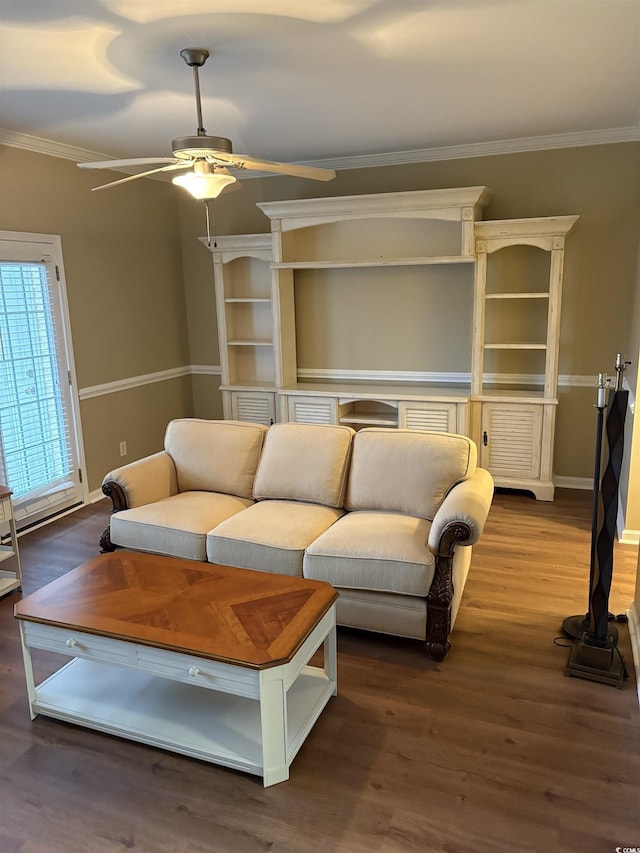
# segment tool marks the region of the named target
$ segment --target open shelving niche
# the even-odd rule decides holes
[[[12,491],[4,485],[0,485],[0,531],[2,535],[0,543],[0,569],[0,597],[21,588],[21,567],[16,524],[11,497]],[[6,529],[7,535],[3,535]]]
[[[258,205],[271,221],[274,275],[279,287],[289,294],[312,273],[314,281],[347,285],[355,281],[376,282],[381,275],[392,278],[397,287],[399,280],[419,281],[424,288],[429,270],[467,269],[468,295],[472,299],[474,252],[474,224],[491,194],[484,186],[264,203]],[[278,390],[278,420],[317,423],[344,423],[353,427],[380,426],[465,432],[468,428],[469,380],[468,364],[465,370],[443,377],[439,371],[380,371],[381,382],[373,371],[362,371],[368,379],[358,382],[358,371],[343,371],[339,379],[306,375],[297,369],[295,340],[287,372],[289,379]]]
[[[221,354],[224,417],[261,422],[343,423],[354,427],[383,426],[469,434],[479,446],[481,464],[493,473],[498,485],[527,489],[543,500],[553,499],[552,465],[557,385],[560,310],[565,236],[579,217],[568,216],[483,222],[481,214],[491,195],[486,186],[260,203],[259,207],[271,221],[271,233],[218,237],[212,250]],[[460,371],[325,371],[323,376],[298,368],[295,308],[296,278],[312,275],[319,281],[388,272],[460,269],[462,265],[469,269],[469,298],[472,303],[471,351],[468,364]],[[507,264],[493,262],[512,252],[514,256]]]

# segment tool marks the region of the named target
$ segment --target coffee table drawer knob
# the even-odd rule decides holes
[[[65,644],[67,648],[71,648],[70,649],[74,647],[78,644],[76,639],[72,638],[68,639],[67,639]]]
[[[200,671],[198,667],[190,667],[188,671],[188,674],[192,677],[197,677],[200,673]]]

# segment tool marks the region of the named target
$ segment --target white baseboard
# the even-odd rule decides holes
[[[619,540],[621,544],[638,546],[640,543],[640,530],[636,530],[632,529],[624,528],[619,536]]]
[[[627,611],[628,625],[631,642],[633,661],[639,702],[640,704],[640,616],[638,612],[638,603],[634,601]]]
[[[554,476],[554,483],[557,488],[566,488],[584,490],[593,490],[593,480],[589,478],[585,478],[568,476]]]

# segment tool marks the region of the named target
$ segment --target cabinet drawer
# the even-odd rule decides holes
[[[76,631],[72,629],[34,623],[22,620],[25,639],[27,646],[67,655],[145,671],[171,680],[180,681],[215,690],[255,699],[259,698],[259,676],[256,670],[201,658],[186,654]]]
[[[69,656],[89,658],[93,660],[123,665],[135,665],[135,645],[111,638],[84,633],[73,629],[41,624],[22,620],[22,625],[27,646],[65,654]]]
[[[171,652],[153,647],[140,645],[136,646],[138,667],[159,676],[223,692],[255,699],[259,699],[258,671],[247,668],[201,658],[177,652]]]

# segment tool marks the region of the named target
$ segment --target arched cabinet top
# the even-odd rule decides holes
[[[213,238],[209,241],[204,236],[198,239],[212,252],[213,262],[228,263],[239,258],[253,257],[259,260],[270,262],[272,253],[272,238],[270,233],[262,233],[258,234],[228,235]]]
[[[491,253],[506,247],[520,245],[528,245],[547,251],[564,249],[564,238],[579,218],[578,214],[577,215],[559,216],[518,219],[484,221],[475,223],[476,254]]]
[[[463,188],[429,190],[293,200],[260,203],[256,205],[272,220],[272,230],[286,231],[347,220],[386,218],[442,219],[449,221],[473,221],[479,218],[491,195],[487,187],[469,187]]]

